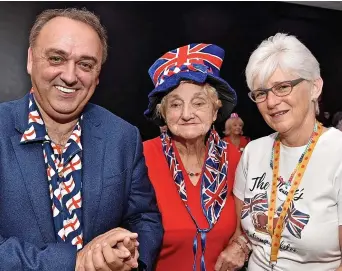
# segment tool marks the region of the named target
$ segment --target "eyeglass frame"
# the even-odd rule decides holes
[[[251,100],[255,103],[261,103],[267,100],[268,97],[268,93],[271,91],[275,96],[279,97],[283,97],[287,96],[291,94],[294,87],[303,81],[307,80],[303,78],[298,78],[298,79],[283,81],[278,83],[274,85],[270,88],[266,89],[259,89],[252,91],[249,92],[248,95]],[[273,88],[285,83],[289,83],[291,87],[291,91],[288,94],[280,96],[276,94],[273,90]],[[253,99],[251,95],[257,91],[264,91],[266,94],[266,96],[264,100],[258,102]]]

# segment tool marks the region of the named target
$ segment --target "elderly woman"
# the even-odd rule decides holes
[[[342,133],[334,128],[325,128],[315,119],[318,112],[317,100],[321,93],[323,84],[318,61],[308,49],[296,37],[279,33],[262,42],[252,54],[246,68],[247,85],[250,89],[249,96],[256,104],[265,121],[276,133],[250,142],[245,149],[237,169],[234,189],[234,193],[237,198],[237,210],[241,217],[242,228],[252,245],[252,251],[248,271],[274,270],[285,271],[301,270],[320,271],[341,270],[341,265],[342,223]]]
[[[144,112],[146,116],[160,126],[167,124],[167,132],[163,132],[160,137],[144,142],[144,151],[150,179],[154,187],[165,231],[162,248],[156,266],[156,270],[161,271],[171,270],[184,271],[196,270],[221,271],[233,270],[243,265],[246,254],[238,240],[230,240],[235,231],[236,223],[235,203],[232,192],[234,177],[239,155],[238,151],[225,142],[221,140],[213,125],[214,121],[222,121],[230,114],[236,103],[236,94],[226,81],[219,77],[219,72],[225,52],[220,48],[211,44],[191,44],[171,51],[165,54],[155,62],[149,70],[150,75],[156,88],[149,94],[149,108]]]
[[[243,129],[244,123],[237,113],[232,113],[230,117],[226,120],[225,124],[225,128],[224,132],[225,136],[223,139],[224,140],[228,143],[233,145],[234,146],[242,153],[247,144],[249,143],[250,139],[247,137],[243,136]]]

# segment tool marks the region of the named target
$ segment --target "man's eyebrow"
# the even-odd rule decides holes
[[[51,48],[49,49],[48,49],[44,52],[47,54],[55,53],[56,54],[61,55],[65,57],[69,56],[68,55],[68,53],[63,50],[59,49]]]
[[[46,54],[50,54],[54,53],[62,56],[66,58],[68,57],[68,53],[66,51],[59,49],[53,48],[51,48],[45,51]],[[90,60],[94,62],[95,64],[98,63],[98,59],[95,57],[87,55],[82,55],[80,58],[80,60]]]
[[[98,59],[96,57],[84,55],[80,57],[80,60],[90,60],[94,62],[95,64],[98,63]]]

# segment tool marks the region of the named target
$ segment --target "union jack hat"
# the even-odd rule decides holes
[[[223,121],[229,116],[236,104],[237,100],[236,94],[233,88],[224,80],[220,76],[220,70],[224,57],[225,51],[221,48],[212,44],[195,43],[183,46],[168,52],[155,61],[148,71],[155,87],[148,96],[149,102],[148,108],[144,113],[145,116],[159,125],[163,125],[164,121],[156,116],[155,109],[158,103],[160,103],[162,98],[178,86],[181,81],[188,80],[201,84],[207,82],[215,88],[222,103],[222,107],[218,110],[217,122]]]

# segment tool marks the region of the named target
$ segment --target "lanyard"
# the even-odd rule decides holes
[[[283,205],[283,207],[278,220],[274,228],[274,216],[276,208],[277,183],[279,176],[280,146],[280,140],[278,136],[275,141],[273,147],[273,175],[270,207],[268,211],[268,230],[270,234],[272,239],[270,260],[271,264],[276,263],[280,246],[280,242],[281,236],[284,226],[284,221],[289,207],[294,197],[296,191],[301,181],[305,171],[317,142],[323,131],[323,126],[319,123],[317,126],[317,131],[314,130],[302,159],[300,159],[295,170],[296,173],[291,184],[291,187]]]

